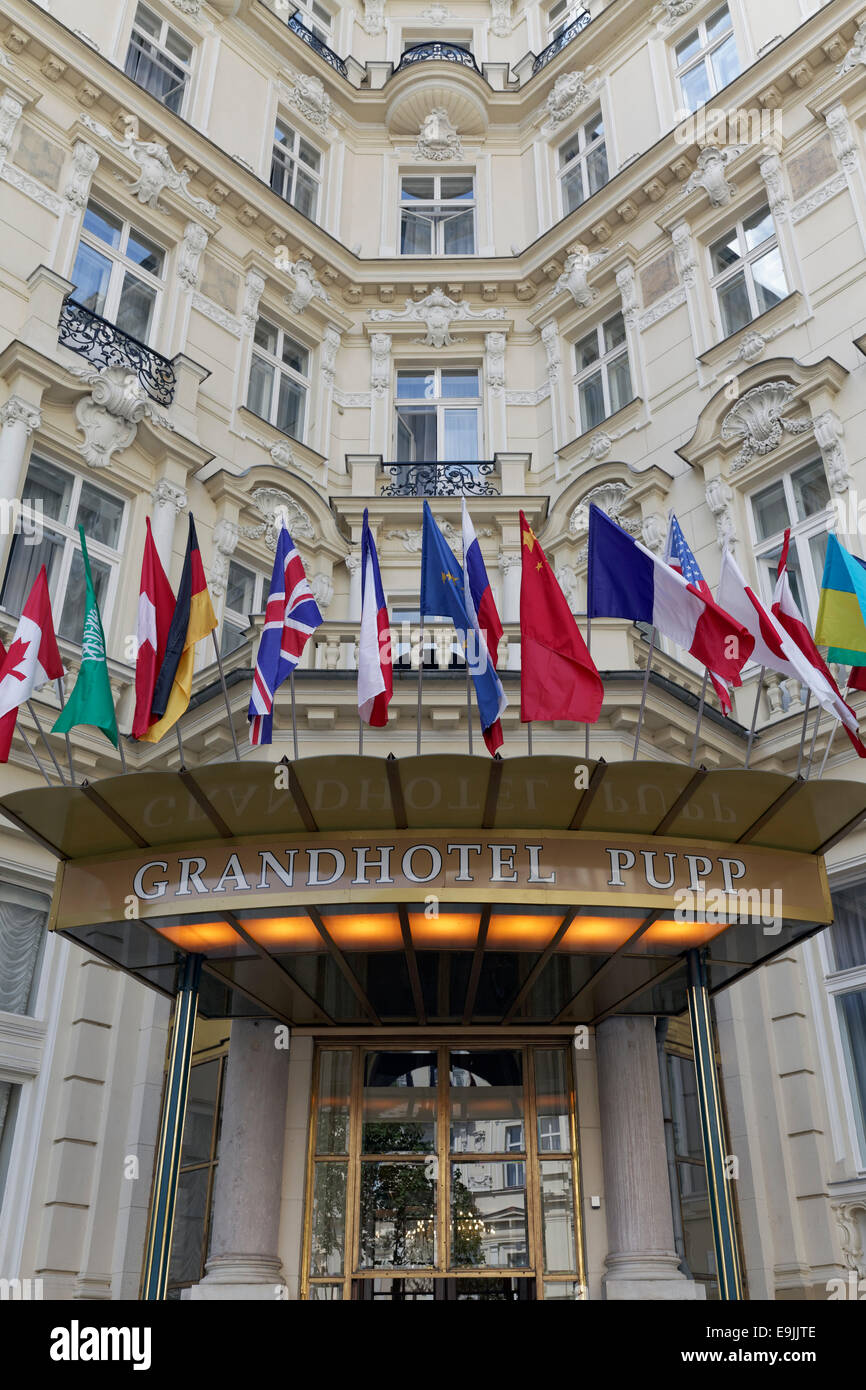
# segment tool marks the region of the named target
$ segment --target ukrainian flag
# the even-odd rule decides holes
[[[830,533],[822,582],[815,636],[816,644],[829,646],[827,661],[858,666],[866,663],[866,563],[848,552],[838,541],[834,534]]]

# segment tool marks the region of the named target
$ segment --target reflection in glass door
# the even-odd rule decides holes
[[[328,1046],[317,1051],[304,1253],[304,1297],[317,1300],[350,1298],[377,1301],[523,1300],[585,1297],[578,1200],[578,1164],[570,1051],[564,1046],[381,1048]]]

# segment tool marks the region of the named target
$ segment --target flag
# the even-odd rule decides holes
[[[91,725],[102,731],[114,746],[118,747],[118,731],[107,663],[104,634],[93,582],[83,526],[78,526],[85,573],[85,608],[82,638],[82,657],[78,675],[71,696],[53,726],[52,732],[68,732],[71,728],[81,725]]]
[[[821,656],[796,604],[790,584],[787,562],[790,538],[790,528],[785,531],[771,613],[794,643],[815,672],[815,684],[812,688],[822,707],[835,715],[840,720],[859,757],[866,757],[866,749],[859,737],[859,722],[854,710],[846,703],[828,666]]]
[[[467,663],[475,689],[482,730],[488,731],[499,719],[507,703],[501,682],[484,643],[469,640],[469,633],[477,631],[466,608],[463,571],[440,531],[425,500],[423,506],[421,593],[420,599],[422,624],[426,616],[450,618],[460,638],[464,643]]]
[[[131,733],[135,739],[141,739],[157,717],[152,713],[152,702],[156,680],[164,658],[175,604],[175,598],[165,573],[153,538],[150,519],[146,519],[146,535],[142,564],[137,622],[137,650],[135,680],[136,701]]]
[[[561,720],[590,723],[597,722],[603,701],[603,684],[557,580],[537,539],[521,510],[520,517],[522,566],[520,604],[521,654],[521,722]]]
[[[388,720],[388,707],[393,691],[393,664],[388,613],[381,578],[377,552],[368,521],[368,511],[365,507],[363,517],[361,552],[361,613],[358,668],[358,702],[359,716],[364,723],[374,727],[384,727]]]
[[[5,717],[29,700],[34,693],[51,680],[61,679],[65,674],[57,646],[52,616],[46,569],[42,565],[23,608],[13,639],[0,664],[0,729],[4,735],[0,747],[0,761],[8,761],[12,727],[5,724]]]
[[[671,511],[665,555],[666,562],[696,588],[703,597],[712,601],[712,593],[683,534],[675,514]],[[722,711],[726,716],[731,713],[732,703],[729,689],[726,683],[710,671],[710,679],[721,705]]]
[[[752,652],[754,640],[744,625],[613,522],[596,504],[590,504],[588,591],[588,611],[591,617],[616,617],[652,624],[721,678],[740,686],[740,671]]]
[[[831,531],[828,541],[815,634],[815,643],[829,648],[826,659],[830,662],[863,665],[866,657],[866,563],[846,550]]]
[[[175,607],[167,639],[165,654],[155,684],[151,707],[157,721],[141,734],[142,741],[157,742],[177,721],[188,707],[192,686],[195,644],[213,630],[217,623],[206,582],[192,513],[190,513],[188,541]]]
[[[265,622],[258,650],[248,714],[250,722],[250,744],[257,745],[272,742],[273,704],[276,691],[295,669],[309,638],[323,620],[305,572],[302,560],[284,523],[278,538],[270,589],[265,612]]]
[[[503,631],[474,527],[464,498],[462,502],[462,529],[464,572],[464,603],[475,633],[479,652],[483,641],[494,668],[498,668],[499,644]],[[503,742],[501,722],[498,718],[491,726],[483,731],[484,740],[489,752],[494,755]]]
[[[0,764],[8,761],[18,710],[17,706],[0,718]],[[1,671],[7,654],[6,649],[0,639],[0,669]]]

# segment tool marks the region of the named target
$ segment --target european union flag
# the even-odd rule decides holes
[[[422,623],[425,617],[442,617],[451,619],[466,653],[475,689],[482,729],[488,729],[499,717],[504,704],[504,690],[485,646],[483,651],[470,650],[467,641],[475,642],[475,626],[465,606],[463,571],[437,525],[426,500],[423,505],[422,560],[420,607]]]

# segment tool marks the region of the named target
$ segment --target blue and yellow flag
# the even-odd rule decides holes
[[[829,662],[849,664],[856,666],[866,664],[866,563],[850,553],[839,543],[835,535],[830,532],[822,582],[815,636],[816,644],[829,646],[827,658]]]

